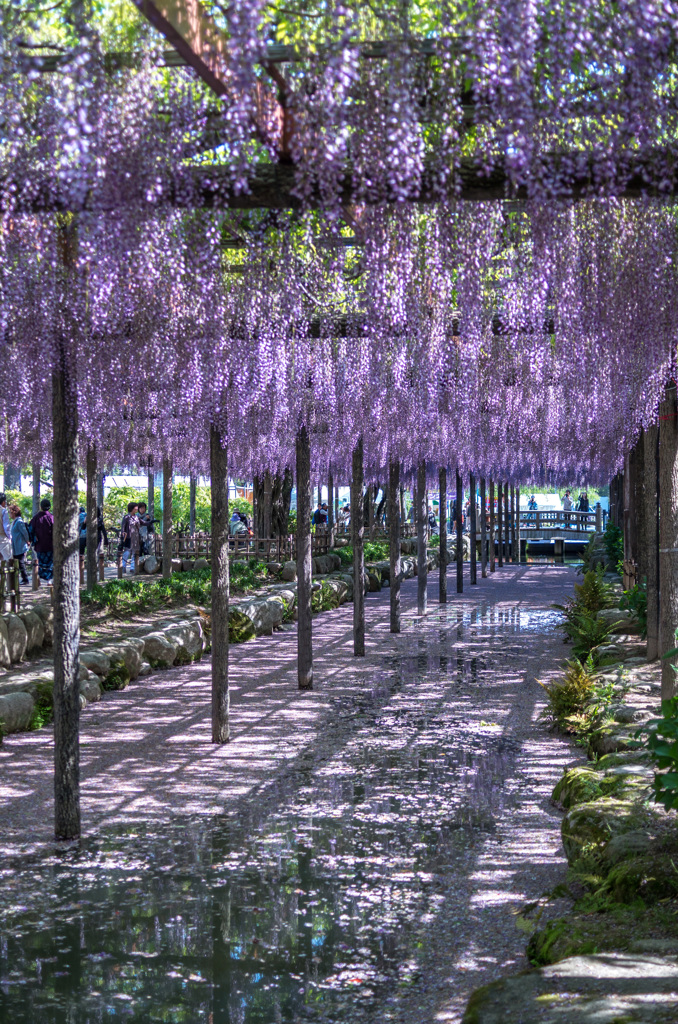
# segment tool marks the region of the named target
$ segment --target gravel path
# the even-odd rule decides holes
[[[304,694],[297,692],[294,630],[231,648],[232,742],[221,748],[210,744],[209,663],[158,673],[87,707],[82,716],[83,829],[87,834],[116,823],[161,822],[226,815],[255,830],[272,811],[270,798],[291,805],[306,785],[319,806],[325,798],[323,778],[355,772],[355,764],[379,763],[376,741],[408,746],[421,764],[459,736],[459,756],[440,784],[456,786],[445,825],[443,811],[425,811],[440,833],[439,852],[431,865],[427,908],[415,922],[411,958],[403,966],[408,983],[387,987],[364,1019],[407,1023],[459,1022],[470,990],[524,966],[525,937],[515,913],[563,880],[565,863],[560,841],[560,816],[549,804],[550,792],[565,767],[583,759],[571,746],[547,734],[537,719],[544,697],[536,679],[548,680],[567,653],[551,605],[571,595],[575,572],[567,566],[535,565],[505,568],[459,597],[452,592],[447,607],[437,605],[437,573],[430,576],[428,616],[416,617],[416,579],[403,583],[403,634],[394,638],[388,631],[388,590],[367,597],[367,655],[363,661],[352,658],[351,605],[314,620],[316,690]],[[0,844],[5,854],[50,848],[52,741],[49,731],[8,736],[0,750]],[[364,802],[373,819],[394,796],[379,782],[365,786]],[[378,709],[365,726],[358,711],[365,700]],[[471,838],[450,844],[450,834]]]

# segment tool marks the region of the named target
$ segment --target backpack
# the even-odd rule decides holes
[[[80,511],[79,516],[79,529],[81,539],[86,539],[87,534],[86,513]]]

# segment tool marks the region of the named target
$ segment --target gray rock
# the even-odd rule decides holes
[[[203,570],[209,568],[209,563],[207,559],[203,557],[200,557],[195,560],[193,568],[194,568],[194,571]]]
[[[282,623],[285,613],[285,607],[282,596],[277,594],[242,599],[232,603],[250,620],[254,628],[256,635],[272,635],[274,629]]]
[[[289,582],[295,582],[297,578],[296,562],[292,561],[286,561],[283,566],[281,576],[282,579]]]
[[[283,564],[278,562],[266,562],[266,568],[269,573],[273,575],[277,575],[281,570],[283,568]]]
[[[637,617],[628,609],[623,610],[618,608],[601,609],[597,615],[597,619],[606,623],[616,633],[621,633],[629,631],[637,632],[639,628]]]
[[[51,645],[53,640],[53,628],[54,616],[52,604],[48,601],[40,601],[33,604],[32,611],[41,619],[44,630],[44,636],[43,645]]]
[[[369,592],[377,592],[381,590],[381,580],[379,574],[375,572],[369,571],[367,574],[368,580],[368,584]]]
[[[192,620],[180,620],[164,631],[164,635],[172,642],[177,643],[177,653],[175,657],[175,663],[184,663],[198,658],[202,652],[204,646],[202,628],[198,619]]]
[[[182,560],[174,557],[171,561],[171,573],[178,572],[182,572]]]
[[[143,572],[147,574],[155,574],[160,568],[160,561],[153,555],[148,555],[143,559],[142,566]]]
[[[668,957],[613,952],[594,955],[570,957],[552,965],[508,977],[479,989],[471,995],[461,1024],[613,1024],[624,1021],[630,1024],[673,1024],[678,1018],[678,963],[675,956]]]
[[[10,648],[8,627],[3,616],[0,616],[0,667],[7,668],[11,666]]]
[[[80,681],[79,688],[81,697],[84,697],[86,703],[92,703],[100,700],[102,692],[100,683],[96,677]]]
[[[44,642],[45,630],[42,620],[35,611],[28,610],[18,613],[25,626],[27,631],[27,652],[29,653],[42,648]]]
[[[23,621],[18,615],[11,613],[6,617],[8,632],[8,638],[10,658],[13,664],[23,660],[27,651],[28,641],[28,634]]]
[[[92,649],[86,650],[80,652],[80,662],[88,669],[99,676],[105,677],[110,670],[110,659],[103,651]]]
[[[152,667],[148,661],[142,661],[141,668],[139,672],[139,678],[143,678],[152,674]]]
[[[159,668],[172,666],[179,650],[179,644],[169,637],[163,632],[154,632],[147,635],[143,638],[144,642],[143,655],[147,662],[154,666]]]
[[[102,648],[103,652],[108,656],[112,664],[122,661],[128,673],[131,681],[138,677],[142,662],[143,640],[134,641],[132,637],[126,641],[112,644]]]
[[[644,831],[637,830],[614,836],[610,840],[602,851],[602,855],[607,862],[613,865],[629,857],[640,856],[648,853],[652,846],[653,841],[651,835]]]
[[[35,703],[31,695],[26,692],[20,691],[0,696],[0,719],[5,733],[12,733],[27,730],[31,724]]]
[[[184,572],[193,570],[194,566],[194,559],[182,559],[182,570]]]

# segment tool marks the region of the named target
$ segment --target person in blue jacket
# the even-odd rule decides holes
[[[13,557],[18,561],[21,579],[21,583],[25,585],[29,583],[28,577],[25,566],[25,556],[27,551],[30,546],[30,540],[27,527],[22,517],[21,508],[14,503],[9,506],[9,511],[11,519],[11,534]]]

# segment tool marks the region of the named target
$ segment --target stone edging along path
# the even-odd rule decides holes
[[[596,686],[607,689],[607,699],[596,712],[588,738],[588,765],[567,769],[553,791],[552,803],[565,811],[560,832],[570,871],[562,889],[569,889],[572,911],[540,928],[536,924],[526,952],[535,969],[486,985],[471,995],[462,1024],[623,1024],[675,1024],[678,1018],[678,843],[675,812],[667,812],[652,800],[655,771],[646,746],[638,741],[638,732],[660,713],[661,663],[648,663],[642,653],[646,645],[632,632],[637,628],[628,612],[606,608],[598,617],[618,622],[615,640],[602,650],[609,663],[596,674]]]
[[[153,670],[185,665],[200,658],[209,648],[209,612],[188,604],[178,612],[167,614],[162,620],[130,629],[127,636],[100,645],[81,643],[79,684],[81,706],[100,700],[103,690],[121,690],[137,678],[149,675]],[[50,719],[54,673],[47,662],[23,662],[27,654],[34,654],[52,644],[53,610],[49,600],[35,602],[29,610],[0,617],[0,668],[12,670],[0,678],[0,736],[39,727]],[[284,623],[296,620],[296,581],[270,584],[264,591],[230,599],[229,605],[230,640],[236,644],[286,628]],[[314,579],[313,589],[320,593],[319,612],[333,610],[353,598],[353,570],[336,571],[339,557],[330,555],[314,561],[322,579]],[[365,591],[376,591],[389,583],[389,562],[366,566],[364,582]],[[417,574],[416,558],[402,557],[401,574],[405,579]],[[427,558],[429,570],[438,566],[438,551],[430,550]]]

